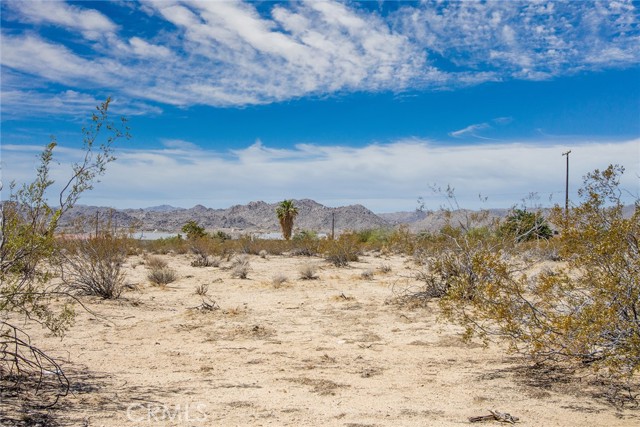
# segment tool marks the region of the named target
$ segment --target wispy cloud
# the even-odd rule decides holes
[[[64,2],[43,0],[13,1],[11,5],[21,16],[21,19],[28,22],[39,24],[46,23],[62,27],[69,30],[80,32],[85,38],[93,40],[101,38],[107,33],[111,33],[117,30],[117,26],[113,21],[103,14],[93,9],[79,7],[70,5]]]
[[[466,136],[472,136],[479,137],[478,132],[482,130],[490,129],[492,127],[487,123],[481,123],[477,124],[473,124],[466,127],[462,129],[451,132],[448,135],[458,138]]]
[[[458,130],[450,132],[449,135],[455,138],[459,138],[472,137],[476,138],[490,140],[494,139],[486,136],[481,135],[482,131],[493,129],[497,126],[499,127],[508,125],[514,120],[510,117],[499,117],[487,122],[479,123],[470,125]]]
[[[95,191],[83,196],[82,203],[126,207],[143,207],[166,203],[186,207],[198,204],[214,207],[225,207],[254,200],[277,201],[286,197],[311,198],[330,205],[361,203],[377,211],[413,210],[417,196],[425,196],[431,208],[437,208],[443,200],[430,198],[429,184],[453,185],[462,207],[479,207],[478,193],[488,197],[488,206],[507,207],[517,203],[532,192],[537,192],[544,203],[551,194],[554,202],[562,202],[564,194],[565,161],[560,153],[572,149],[570,187],[574,198],[582,176],[596,168],[604,168],[611,163],[622,163],[627,169],[621,185],[635,193],[640,191],[638,177],[637,149],[640,139],[622,142],[564,143],[560,145],[543,145],[516,143],[493,145],[465,145],[452,148],[422,140],[406,140],[384,145],[370,145],[359,148],[305,144],[289,149],[274,149],[258,143],[232,153],[222,153],[198,148],[186,141],[169,142],[167,148],[152,150],[122,149]],[[5,179],[25,180],[29,177],[35,165],[35,147],[7,145],[2,147],[2,172]],[[56,166],[53,177],[60,180],[67,176],[70,162],[81,154],[77,151],[60,147],[60,166]]]
[[[3,21],[29,23],[34,29],[2,31],[2,67],[20,74],[24,91],[33,79],[63,84],[72,91],[107,90],[128,98],[182,106],[196,105],[231,106],[271,103],[306,96],[319,96],[358,91],[396,91],[449,88],[509,79],[546,79],[582,71],[633,65],[640,61],[637,6],[630,0],[611,2],[539,2],[471,1],[407,3],[387,17],[359,4],[333,1],[268,4],[259,10],[254,3],[237,1],[148,1],[127,5],[127,13],[139,14],[149,21],[145,35],[135,35],[86,3],[5,1]],[[80,33],[86,43],[61,45],[37,30],[52,25],[74,34]],[[3,102],[3,112],[12,109],[16,104]]]
[[[54,114],[61,116],[83,117],[89,111],[93,111],[95,107],[106,100],[108,94],[101,98],[93,95],[72,90],[65,90],[61,92],[54,92],[31,90],[20,90],[3,87],[0,95],[2,102],[14,106],[10,109],[3,110],[3,119],[17,118],[35,114],[39,115]],[[140,101],[119,97],[112,99],[110,111],[114,114],[128,117],[142,115],[157,115],[162,112],[162,108]]]

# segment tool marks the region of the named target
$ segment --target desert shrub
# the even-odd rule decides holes
[[[147,277],[149,281],[153,284],[162,286],[173,282],[177,280],[177,274],[175,270],[169,267],[158,268],[152,269],[148,272]]]
[[[314,264],[310,263],[304,263],[298,267],[298,271],[300,279],[305,280],[313,280],[318,278],[316,274],[317,272],[317,268]]]
[[[219,251],[219,243],[207,237],[193,238],[192,243],[189,250],[195,255],[195,259],[191,262],[191,266],[196,267],[204,267],[215,266],[220,263],[210,257],[211,253]]]
[[[280,273],[273,276],[271,281],[272,285],[276,288],[282,287],[284,283],[288,281],[288,280],[287,276],[281,273]]]
[[[441,300],[445,314],[466,326],[468,334],[477,334],[485,338],[495,336],[508,340],[512,349],[528,355],[537,361],[564,361],[592,367],[615,378],[631,378],[640,368],[640,324],[638,317],[640,307],[640,202],[636,201],[633,216],[624,218],[619,186],[619,177],[623,172],[623,167],[611,166],[603,171],[597,170],[587,175],[580,191],[581,203],[565,213],[561,207],[554,208],[551,217],[554,223],[561,224],[561,254],[568,260],[567,267],[544,272],[531,281],[519,269],[516,259],[498,251],[479,251],[472,254],[463,253],[459,256],[472,255],[467,273],[463,280],[450,280],[446,296]]]
[[[320,250],[320,240],[315,232],[308,230],[302,230],[295,234],[291,242],[292,247],[290,253],[295,256],[315,256]]]
[[[378,269],[381,273],[386,274],[390,273],[392,270],[392,269],[391,265],[387,264],[382,264]]]
[[[294,241],[303,241],[309,239],[314,240],[319,240],[318,233],[312,230],[308,230],[304,229],[296,232],[292,239]]]
[[[500,233],[507,237],[513,238],[517,242],[522,242],[541,239],[549,239],[554,235],[548,223],[540,212],[530,212],[525,209],[515,209],[505,220],[501,225],[499,229]]]
[[[206,236],[206,233],[204,227],[200,226],[196,221],[190,220],[182,226],[181,231],[186,234],[189,240],[193,240],[202,238]]]
[[[374,272],[372,269],[368,269],[361,272],[360,277],[365,280],[372,280],[374,276]]]
[[[231,267],[231,273],[232,277],[243,279],[248,278],[248,275],[251,270],[250,262],[248,256],[244,255],[240,255],[233,259]]]
[[[387,240],[385,248],[395,253],[412,254],[416,247],[416,236],[410,232],[409,227],[403,224],[392,231]]]
[[[359,237],[352,233],[347,232],[342,234],[338,239],[332,240],[327,240],[325,243],[325,259],[333,264],[337,267],[343,267],[348,266],[349,262],[359,261],[360,247]]]
[[[209,289],[209,285],[207,284],[201,284],[196,287],[195,294],[203,297],[207,296],[208,291]]]
[[[21,318],[25,323],[36,322],[48,329],[52,334],[61,336],[72,323],[74,316],[72,299],[50,283],[53,276],[52,267],[57,259],[58,247],[55,237],[60,219],[73,207],[84,192],[90,190],[99,177],[104,174],[109,163],[115,160],[113,153],[113,145],[119,138],[129,138],[125,119],[120,126],[109,118],[108,109],[111,100],[107,99],[91,115],[89,125],[82,129],[82,155],[79,161],[71,166],[70,179],[55,183],[50,170],[57,144],[54,138],[42,151],[33,181],[19,186],[13,182],[9,186],[10,195],[0,205],[0,385],[3,406],[13,400],[18,406],[34,404],[41,408],[54,404],[69,391],[69,383],[60,366],[52,359],[30,342],[29,336],[12,324],[10,319]],[[50,194],[53,184],[61,189],[57,195]],[[50,200],[58,201],[58,206],[50,204]],[[60,304],[52,304],[53,300],[60,301]]]
[[[211,235],[211,238],[216,240],[220,242],[224,242],[232,239],[231,235],[219,230],[220,231],[217,231]]]
[[[137,243],[145,251],[156,254],[166,254],[170,253],[185,254],[189,251],[189,242],[179,235],[172,237],[149,240],[142,240]]]
[[[266,259],[268,254],[268,252],[266,250],[262,249],[261,251],[260,249],[259,255],[261,258]]]
[[[126,240],[121,238],[108,235],[103,235],[86,239],[77,239],[66,242],[65,249],[60,251],[59,258],[57,263],[62,280],[69,290],[85,295],[99,296],[105,299],[116,299],[120,297],[124,286],[125,274],[122,268],[127,254]]]
[[[145,266],[149,269],[158,269],[163,268],[168,266],[167,262],[161,258],[157,256],[147,256],[145,259]]]

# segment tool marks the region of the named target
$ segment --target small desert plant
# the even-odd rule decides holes
[[[298,269],[300,279],[305,280],[313,280],[318,278],[316,274],[317,270],[316,266],[310,263],[303,263]]]
[[[167,262],[161,258],[157,256],[148,256],[145,260],[144,264],[147,268],[151,270],[156,269],[167,267]]]
[[[360,277],[365,280],[372,280],[374,276],[374,272],[372,269],[368,269],[361,272]]]
[[[264,250],[260,250],[259,254],[260,258],[266,259],[268,254],[268,252],[267,251],[263,249]]]
[[[175,270],[169,267],[163,267],[150,270],[147,276],[148,280],[152,283],[156,285],[165,285],[174,282],[177,278],[177,274]]]
[[[251,270],[249,259],[247,256],[238,256],[232,261],[231,272],[232,277],[237,278],[244,279],[248,278],[248,275]]]
[[[209,285],[207,284],[202,284],[198,286],[197,286],[194,294],[204,297],[207,295],[209,289]]]
[[[284,283],[288,281],[288,279],[286,275],[279,273],[281,274],[277,274],[273,277],[271,282],[274,287],[277,288],[281,287]]]
[[[390,273],[392,271],[392,267],[388,264],[382,264],[378,269],[381,273],[386,274]]]

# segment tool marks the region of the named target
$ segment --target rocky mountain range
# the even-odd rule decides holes
[[[186,222],[193,220],[208,231],[220,230],[235,233],[264,233],[279,232],[280,228],[275,212],[278,204],[256,201],[243,205],[236,205],[226,209],[214,209],[199,205],[187,209],[164,205],[141,209],[116,209],[101,207],[78,205],[65,215],[61,224],[62,228],[88,231],[92,231],[97,221],[100,227],[134,228],[138,230],[177,233]],[[441,210],[433,211],[417,211],[376,214],[362,205],[352,205],[340,207],[328,207],[309,199],[293,200],[299,212],[295,222],[295,230],[311,230],[321,233],[330,233],[334,219],[336,231],[398,227],[404,223],[413,232],[424,230],[433,231],[440,229],[447,222],[447,213]],[[473,211],[461,210],[450,213],[452,224],[464,224]],[[493,209],[488,211],[483,221],[488,222],[505,216],[509,213],[509,209]],[[625,207],[625,214],[631,216],[633,206]]]
[[[197,205],[189,209],[172,207],[165,205],[141,209],[117,209],[79,205],[75,207],[64,216],[61,227],[79,229],[78,224],[84,224],[85,231],[89,231],[96,224],[96,217],[103,228],[107,224],[112,227],[134,227],[139,230],[150,230],[166,232],[178,232],[187,221],[194,221],[209,231],[220,230],[229,232],[258,232],[262,233],[277,232],[281,229],[275,213],[278,204],[258,201],[243,205],[236,205],[226,209],[215,209]],[[346,230],[359,230],[371,228],[390,227],[392,223],[361,205],[354,205],[332,208],[307,199],[293,201],[299,212],[295,222],[295,230],[303,229],[326,233],[331,232],[332,220],[335,220],[335,230],[338,232]]]

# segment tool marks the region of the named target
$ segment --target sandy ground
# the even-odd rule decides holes
[[[387,303],[396,287],[411,284],[410,258],[366,256],[346,268],[337,268],[318,258],[270,256],[265,259],[252,255],[249,279],[232,278],[226,262],[219,267],[193,268],[187,255],[162,256],[178,272],[179,280],[163,288],[149,284],[142,257],[131,257],[127,264],[127,282],[135,287],[117,301],[82,298],[96,315],[79,309],[76,323],[62,341],[33,328],[30,332],[35,342],[63,360],[72,383],[73,394],[63,400],[58,416],[70,425],[125,427],[154,426],[448,426],[471,425],[467,417],[488,414],[487,409],[497,409],[519,417],[521,426],[640,426],[640,410],[618,409],[601,399],[579,378],[553,382],[524,373],[523,362],[509,356],[497,345],[464,344],[460,339],[461,328],[438,319],[437,304],[412,309]],[[197,310],[204,300],[194,292],[199,285],[209,285],[208,295],[219,304],[220,310]],[[318,266],[318,280],[300,280],[297,269],[307,262]],[[275,288],[271,279],[281,273],[289,278],[283,286]],[[362,271],[374,270],[373,279],[362,279]],[[381,265],[391,266],[391,272],[381,273]]]

